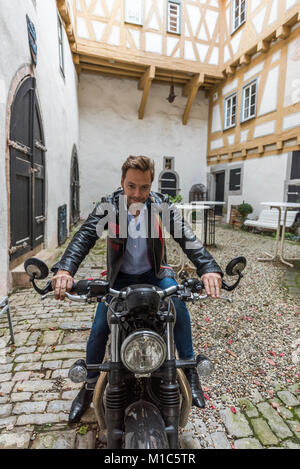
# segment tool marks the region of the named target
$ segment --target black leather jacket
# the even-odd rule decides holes
[[[223,276],[222,270],[195,235],[174,204],[169,201],[168,196],[151,191],[146,202],[148,213],[148,241],[150,260],[156,275],[161,278],[175,275],[172,269],[168,268],[162,226],[167,219],[170,233],[197,269],[197,274],[201,277],[204,273],[217,272]],[[121,232],[119,223],[120,219],[120,199],[124,194],[123,189],[118,189],[109,197],[103,198],[77,232],[72,239],[59,262],[54,265],[51,270],[55,273],[59,270],[67,270],[74,276],[83,260],[100,237],[104,229],[108,229],[107,244],[107,279],[112,287],[117,276],[121,266],[126,247],[126,235]],[[108,212],[106,203],[112,208]]]

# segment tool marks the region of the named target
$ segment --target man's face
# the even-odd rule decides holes
[[[151,188],[151,175],[150,170],[144,171],[145,172],[135,169],[128,169],[126,173],[125,179],[121,178],[121,185],[127,198],[127,202],[128,208],[131,204],[138,203],[144,203],[147,199],[149,195]]]

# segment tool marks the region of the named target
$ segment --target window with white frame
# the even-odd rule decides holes
[[[124,0],[125,12],[125,22],[140,25],[144,24],[143,23],[143,1],[141,0]]]
[[[180,34],[181,30],[181,4],[180,0],[168,0],[167,5],[167,32],[176,33],[176,34]]]
[[[232,33],[238,29],[246,20],[246,0],[233,0],[232,5]]]
[[[256,116],[256,112],[257,90],[257,81],[255,80],[250,83],[246,85],[243,87],[242,98],[242,109],[241,122],[246,121]]]
[[[63,75],[64,76],[65,76],[64,69],[64,54],[63,35],[63,26],[62,21],[59,15],[58,16],[58,34],[59,54],[59,61],[60,69]]]
[[[225,98],[224,105],[224,129],[227,129],[235,126],[236,125],[236,121],[237,101],[237,93],[235,93]]]

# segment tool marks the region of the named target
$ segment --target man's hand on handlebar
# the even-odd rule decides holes
[[[202,275],[201,279],[204,285],[205,290],[208,296],[210,296],[213,298],[220,298],[220,292],[222,285],[222,279],[220,274],[215,272],[211,272],[213,273],[209,273]]]
[[[66,291],[67,292],[71,292],[74,281],[73,277],[71,275],[68,271],[63,270],[59,270],[56,274],[52,279],[52,287],[54,292],[54,296],[56,300],[64,300]]]

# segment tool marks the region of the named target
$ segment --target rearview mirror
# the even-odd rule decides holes
[[[24,264],[24,268],[26,272],[29,276],[31,278],[40,279],[44,279],[48,277],[49,271],[48,267],[42,260],[35,258],[30,258],[26,260]]]
[[[226,268],[226,274],[229,276],[239,275],[245,268],[247,263],[246,260],[246,258],[242,256],[240,256],[231,260],[228,264]]]

